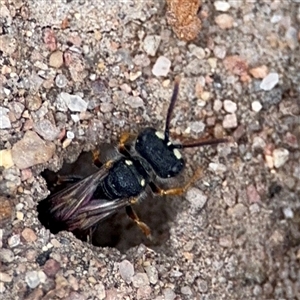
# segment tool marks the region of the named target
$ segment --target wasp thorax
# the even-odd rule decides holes
[[[165,138],[165,134],[153,128],[146,128],[138,135],[135,146],[136,151],[147,161],[154,171],[156,175],[162,178],[168,178],[173,177],[177,175],[181,172],[184,167],[184,161],[179,150],[174,148],[172,143],[167,139]]]

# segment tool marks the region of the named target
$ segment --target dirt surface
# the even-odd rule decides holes
[[[167,22],[167,7],[164,1],[135,1],[73,0],[38,1],[0,0],[0,240],[0,299],[157,299],[300,299],[300,48],[300,1],[203,1],[197,17],[201,20],[201,30],[193,42],[180,41]],[[103,143],[116,143],[122,131],[138,132],[144,126],[154,126],[162,130],[176,75],[181,75],[179,99],[173,114],[171,135],[185,139],[196,139],[206,133],[218,137],[225,135],[232,139],[228,144],[183,151],[188,165],[182,180],[170,182],[170,186],[178,185],[189,178],[199,165],[203,168],[203,176],[183,197],[145,199],[137,208],[139,215],[151,228],[155,238],[153,243],[147,241],[135,226],[121,214],[115,221],[101,224],[98,231],[98,244],[115,247],[97,247],[79,240],[66,231],[53,236],[37,219],[36,204],[48,195],[47,183],[39,174],[45,169],[58,171],[64,162],[74,162],[81,152],[101,147]]]

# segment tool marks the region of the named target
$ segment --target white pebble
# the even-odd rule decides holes
[[[236,114],[228,114],[226,115],[225,116],[223,122],[223,127],[227,129],[234,128],[236,128],[238,124],[237,119],[237,118]]]
[[[292,219],[294,216],[294,214],[291,208],[289,207],[287,207],[283,209],[283,211],[285,218],[287,218]]]
[[[186,195],[186,199],[190,202],[193,209],[198,209],[196,210],[203,208],[203,207],[207,201],[208,197],[200,190],[197,188],[193,188],[189,189]]]
[[[269,91],[273,89],[279,81],[279,77],[278,73],[269,73],[262,81],[260,85],[260,88],[265,91]]]
[[[256,100],[257,101],[253,101],[251,104],[252,110],[255,112],[259,112],[262,108],[262,106],[260,102]]]
[[[78,95],[72,95],[68,93],[64,92],[61,92],[58,97],[60,97],[65,103],[69,109],[70,110],[74,112],[82,112],[87,110],[88,104],[85,100],[84,100]]]
[[[161,41],[161,37],[160,36],[150,35],[148,37],[147,35],[145,39],[144,40],[143,47],[146,53],[151,56],[155,56],[156,53],[159,47]]]
[[[155,63],[152,69],[152,72],[154,76],[167,76],[170,70],[171,65],[171,61],[167,58],[163,56],[160,56]]]
[[[74,139],[75,135],[72,131],[67,131],[67,134],[66,135],[68,139]]]
[[[224,1],[215,1],[214,4],[216,10],[219,11],[225,12],[229,10],[230,6],[230,4],[228,2]]]
[[[78,114],[71,114],[71,119],[76,123],[80,121],[80,118]]]
[[[274,164],[275,168],[279,168],[285,164],[288,160],[289,156],[289,151],[286,149],[282,148],[278,148],[273,151],[273,156]]]
[[[9,110],[7,108],[1,107],[0,108],[0,129],[12,128],[11,127],[11,123],[7,114],[8,114]]]
[[[229,113],[233,113],[236,112],[237,108],[237,104],[234,102],[230,100],[224,100],[223,104],[225,111]]]

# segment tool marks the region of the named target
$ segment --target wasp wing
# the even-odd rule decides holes
[[[97,172],[58,192],[39,202],[37,209],[39,214],[38,217],[42,224],[53,233],[56,233],[62,230],[72,231],[76,229],[81,230],[85,230],[114,213],[116,210],[129,204],[129,200],[127,199],[106,200],[102,199],[93,199],[93,195],[98,185],[105,177],[108,173],[109,168],[102,166]]]

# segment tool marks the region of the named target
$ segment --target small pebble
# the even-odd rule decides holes
[[[149,285],[149,281],[148,277],[146,273],[139,273],[135,274],[132,278],[132,282],[133,286],[137,288],[141,288],[146,286]]]
[[[151,284],[156,284],[158,280],[158,273],[157,269],[153,266],[149,265],[151,266],[146,266],[145,269],[146,272],[148,277]]]
[[[220,163],[216,163],[213,162],[209,163],[209,169],[216,173],[222,173],[226,172],[227,168],[226,165]]]
[[[258,101],[256,100],[251,103],[251,107],[254,112],[259,112],[262,108],[262,104]]]
[[[68,139],[72,139],[70,140],[74,139],[75,135],[72,131],[67,131],[66,135]]]
[[[191,131],[193,131],[195,133],[200,133],[204,131],[205,127],[205,123],[204,123],[201,121],[195,121],[191,123],[190,126]]]
[[[124,101],[127,104],[132,108],[136,108],[143,107],[144,105],[143,99],[141,97],[137,96],[128,96],[130,97],[126,97]]]
[[[191,296],[193,293],[190,287],[188,286],[184,286],[180,288],[182,289],[180,290],[182,294]]]
[[[290,219],[292,219],[294,216],[293,210],[289,207],[285,207],[283,210],[283,211],[285,218]]]
[[[49,277],[55,277],[55,276],[60,269],[60,263],[54,259],[51,259],[47,260],[43,268],[44,273]]]
[[[143,42],[143,48],[148,55],[151,56],[155,56],[158,49],[161,41],[161,37],[157,35],[147,35]]]
[[[0,261],[4,263],[11,263],[14,259],[14,254],[12,250],[4,248],[0,248]]]
[[[224,108],[225,111],[229,113],[233,113],[236,112],[237,108],[237,104],[234,102],[230,100],[224,100],[223,104]]]
[[[14,235],[9,238],[8,239],[8,245],[12,248],[13,248],[19,245],[20,243],[20,235],[16,234]]]
[[[1,107],[0,108],[0,129],[6,129],[11,128],[11,123],[9,118],[8,115],[9,110],[7,108]]]
[[[35,165],[47,162],[53,155],[55,151],[55,145],[50,142],[46,142],[39,137],[36,132],[30,131],[26,131],[24,137],[19,141],[13,145],[12,150],[12,158],[16,166],[20,169],[25,169]]]
[[[152,290],[153,289],[149,286],[144,286],[140,288],[139,287],[136,294],[137,298],[135,299],[153,299],[150,297]]]
[[[268,69],[266,65],[264,65],[254,68],[250,69],[249,72],[253,77],[258,79],[262,79],[266,77],[268,73]]]
[[[260,202],[261,199],[260,196],[257,191],[256,187],[253,185],[249,185],[247,188],[247,195],[249,203],[255,203]]]
[[[229,29],[233,27],[233,23],[234,21],[233,17],[228,14],[224,14],[226,13],[222,14],[221,14],[215,18],[215,21],[216,23],[222,30]]]
[[[198,210],[202,208],[203,208],[206,203],[208,198],[202,191],[197,188],[193,187],[188,190],[186,194],[186,199],[190,202],[193,209]]]
[[[154,76],[167,76],[170,70],[171,65],[171,61],[167,58],[163,56],[160,56],[156,61],[152,69],[152,72]]]
[[[273,151],[273,156],[274,164],[275,168],[279,168],[285,164],[288,161],[289,157],[289,151],[286,149],[282,148],[278,148]]]
[[[0,280],[1,282],[5,282],[7,283],[11,282],[13,277],[10,275],[6,273],[0,271]]]
[[[38,286],[40,282],[40,277],[39,279],[38,272],[36,271],[30,271],[25,274],[25,280],[28,286],[33,289],[37,287]]]
[[[58,74],[55,78],[55,83],[58,88],[62,88],[66,87],[66,86],[68,82],[66,76],[63,74]]]
[[[123,260],[119,265],[119,272],[124,281],[127,281],[125,282],[130,283],[134,274],[134,268],[133,264],[132,264],[127,260]]]
[[[278,73],[269,73],[262,81],[260,85],[260,88],[265,91],[269,91],[273,89],[279,81],[279,77]]]
[[[46,119],[41,119],[43,120],[37,121],[38,122],[34,123],[33,128],[39,135],[43,137],[44,140],[51,141],[55,140],[58,136],[60,132],[60,131],[53,123]]]
[[[171,288],[166,288],[166,290],[165,288],[163,292],[164,298],[166,300],[174,300],[176,298],[176,294],[174,292]]]
[[[236,128],[238,124],[237,122],[237,118],[236,114],[229,114],[225,115],[225,116],[223,120],[223,126],[225,129]]]
[[[34,243],[32,242],[36,241],[37,237],[35,233],[32,229],[29,228],[25,228],[22,232],[21,234],[23,238],[24,238],[26,242],[30,243]]]
[[[222,101],[217,99],[217,100],[214,101],[213,107],[214,111],[220,111],[221,110],[223,105]]]
[[[63,65],[63,55],[62,51],[57,50],[57,51],[51,53],[49,60],[49,64],[50,66],[58,69],[59,68]]]
[[[87,110],[88,104],[85,100],[84,100],[78,95],[72,95],[68,93],[64,92],[61,92],[58,96],[59,99],[63,100],[65,104],[69,109],[70,111],[75,112],[83,112]]]
[[[3,168],[7,169],[13,166],[14,164],[12,158],[12,154],[11,149],[2,149],[4,150],[0,150],[0,167],[5,167]]]
[[[216,58],[223,59],[226,57],[226,52],[227,50],[225,46],[220,46],[222,45],[218,46],[218,45],[214,47],[213,52],[216,57]]]
[[[231,216],[237,219],[241,219],[243,216],[247,211],[248,210],[246,206],[241,203],[236,204],[234,207],[231,208],[228,208],[227,213]]]
[[[208,290],[208,284],[206,280],[199,278],[201,279],[197,279],[196,284],[197,282],[198,289],[200,293],[206,293]]]
[[[219,11],[225,12],[229,10],[230,8],[230,4],[228,2],[224,1],[215,1],[214,4],[216,10]]]
[[[295,50],[299,43],[298,40],[297,33],[297,29],[293,27],[289,27],[286,32],[285,34],[285,38],[288,45],[291,50]]]
[[[189,50],[192,54],[193,55],[200,60],[204,59],[206,55],[205,51],[204,49],[193,44],[192,44],[188,46]]]
[[[233,238],[229,235],[225,236],[219,238],[219,243],[221,247],[227,248],[231,248],[233,243],[232,239]]]

